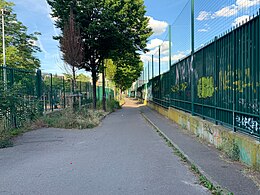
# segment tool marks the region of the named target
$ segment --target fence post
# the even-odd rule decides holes
[[[159,46],[159,99],[160,105],[162,105],[161,96],[161,58],[160,60],[161,56],[161,46]]]
[[[152,79],[154,76],[154,55],[152,55]]]
[[[42,115],[44,111],[44,104],[42,102],[42,94],[43,96],[42,91],[43,93],[42,86],[42,76],[41,71],[39,68],[36,73],[36,88],[37,98],[39,102],[38,108],[39,110],[40,115]]]
[[[14,128],[17,128],[16,113],[16,108],[14,104],[14,102],[11,106],[11,122]],[[13,87],[14,83],[14,69],[9,69],[11,75],[10,76],[10,87],[13,88],[14,86]],[[5,85],[6,88],[8,84],[7,80],[8,80],[6,75],[4,86]],[[6,72],[5,73],[7,76]]]
[[[218,55],[217,48],[218,50],[217,45],[217,37],[216,35],[214,42],[215,58],[214,74],[214,82],[215,86],[214,91],[214,99],[215,115],[215,124],[218,125],[217,108],[217,89],[216,91],[217,84],[217,80],[218,76],[217,71],[217,61],[218,57],[217,57]]]
[[[171,58],[172,56],[171,57],[172,53],[172,45],[171,40],[172,42],[171,29],[171,25],[169,25],[169,71],[171,67]]]
[[[236,65],[236,44],[235,40],[236,40],[235,38],[236,34],[235,36],[235,31],[233,30],[232,34],[232,38],[233,54],[233,58],[231,66],[231,68],[233,64],[233,69],[234,73],[233,78],[233,82],[231,83],[234,83],[235,82],[236,78],[235,70],[237,70]],[[233,119],[232,117],[233,123],[233,131],[236,132],[235,124],[235,120],[236,116],[235,117],[236,103],[236,90],[234,88],[234,84],[233,85],[232,95],[233,103],[232,107],[233,113]]]
[[[52,78],[53,80],[52,74],[50,74],[51,78],[51,83],[50,96],[50,101],[51,111],[53,111],[54,110],[53,105],[53,82]]]
[[[255,55],[257,56],[257,64],[259,64],[259,59],[260,51],[260,40],[259,41],[258,39],[258,43],[257,51],[259,54],[259,55]],[[260,8],[258,11],[258,25],[260,29]],[[260,87],[258,87],[259,92],[258,90],[257,95],[258,93],[257,98],[258,96],[257,100],[259,103],[260,99],[260,91],[259,89]],[[255,74],[259,76],[256,77],[258,78],[256,82],[258,82],[258,85],[260,85],[260,81],[259,77],[260,79],[259,75],[260,75],[259,73]],[[258,34],[257,38],[260,39],[260,31],[258,28],[257,30]],[[260,128],[258,127],[259,128],[258,131],[259,137],[258,141],[260,141]],[[260,121],[260,109],[258,110],[259,114],[259,123]],[[260,73],[259,69],[259,65],[258,68],[258,70]]]
[[[102,70],[103,68],[102,73],[102,106],[104,111],[106,112],[106,101],[107,103],[106,98],[106,88],[105,83],[106,85],[105,80],[105,63],[103,59],[102,61]]]
[[[145,81],[145,67],[143,67],[143,80],[142,85],[144,85]]]
[[[160,60],[161,56],[161,46],[159,46],[159,76],[161,80],[161,58]]]
[[[150,62],[148,60],[148,82],[146,83],[149,83],[149,79],[150,77],[149,73],[150,69],[149,70]]]
[[[41,70],[38,69],[36,75],[36,85],[37,89],[36,87],[37,93],[37,98],[40,99],[42,94],[41,93],[42,89],[41,74]]]
[[[191,92],[192,106],[192,115],[194,115],[194,71],[193,67],[194,61],[194,0],[191,0],[191,86],[192,84],[191,88]]]
[[[63,107],[65,110],[66,106],[66,94],[65,83],[65,79],[63,75],[62,79],[63,77]]]

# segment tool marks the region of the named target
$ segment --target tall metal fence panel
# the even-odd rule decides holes
[[[152,101],[164,107],[174,107],[216,122],[216,123],[221,124],[250,135],[260,138],[260,88],[260,63],[259,59],[260,55],[260,23],[259,14],[246,23],[228,32],[221,37],[217,37],[207,45],[184,59],[172,65],[169,71],[163,74],[153,78],[145,85],[141,86],[138,91],[146,91],[148,100]]]
[[[39,86],[37,85],[39,82],[38,78],[35,72],[21,70],[9,68],[5,68],[1,67],[0,70],[0,120],[2,124],[5,128],[9,127],[13,127],[13,128],[21,126],[23,122],[31,120],[40,112],[41,112],[41,108],[39,106]]]
[[[93,100],[93,93],[92,84],[89,82],[78,82],[74,83],[74,90],[72,81],[62,76],[42,73],[40,70],[36,71],[28,71],[1,66],[0,69],[0,130],[2,128],[7,129],[20,127],[24,125],[25,123],[35,119],[44,113],[50,112],[72,106],[87,106],[91,107]],[[106,95],[107,99],[114,99],[114,92],[112,89],[106,88]],[[102,87],[98,86],[97,89],[97,101],[102,100]]]

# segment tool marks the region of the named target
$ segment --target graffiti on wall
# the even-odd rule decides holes
[[[247,130],[248,131],[252,134],[254,133],[258,133],[260,132],[260,128],[259,119],[258,119],[254,117],[241,115],[239,114],[238,113],[235,117],[235,122],[236,126]]]
[[[147,92],[147,100],[149,101],[153,100],[152,89],[152,85],[150,85],[149,87],[148,85]]]
[[[238,102],[240,106],[244,109],[249,109],[252,113],[257,114],[259,113],[259,101],[257,99],[251,100],[252,101],[243,98],[239,98]]]
[[[197,89],[197,94],[199,98],[205,98],[212,97],[214,93],[214,80],[212,76],[208,77],[201,77],[198,82]]]
[[[181,91],[185,91],[188,86],[188,83],[187,82],[183,82],[185,83],[178,84],[171,87],[172,92],[175,92],[173,93]]]

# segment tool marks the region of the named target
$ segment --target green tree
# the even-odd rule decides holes
[[[36,45],[37,40],[37,36],[41,34],[39,33],[27,34],[27,29],[21,22],[17,20],[16,14],[14,13],[12,8],[14,4],[4,0],[0,0],[0,9],[4,8],[6,10],[5,19],[5,32],[6,54],[6,63],[8,67],[20,68],[30,70],[36,69],[40,67],[40,62],[38,58],[33,55],[41,49]],[[3,64],[3,55],[1,52],[0,57],[0,63]],[[1,19],[0,31],[2,32],[2,21]],[[2,49],[2,43],[1,41],[0,46]],[[2,34],[0,39],[2,40]]]
[[[145,8],[143,0],[83,0],[79,1],[73,0],[47,0],[52,8],[53,16],[57,18],[55,25],[63,31],[65,22],[68,18],[71,5],[75,14],[75,20],[80,29],[81,35],[83,40],[85,53],[84,55],[85,63],[80,67],[88,71],[90,71],[92,75],[93,89],[93,107],[96,108],[96,84],[98,77],[98,72],[102,71],[102,66],[104,58],[120,59],[127,53],[133,53],[137,51],[146,51],[145,49],[148,37],[150,36],[152,32],[148,25],[149,19],[145,15]]]
[[[137,54],[133,54],[129,53],[125,55],[124,58],[120,59],[115,62],[116,66],[116,70],[114,74],[113,80],[117,88],[118,88],[122,91],[121,92],[130,88],[133,82],[137,80],[139,77],[143,68],[143,64],[140,59],[140,56]]]
[[[105,59],[106,74],[106,78],[111,81],[115,80],[114,79],[114,76],[116,72],[116,68],[117,68],[115,64],[112,59]]]
[[[76,80],[82,82],[86,82],[84,83],[89,82],[90,82],[91,78],[88,76],[82,73],[80,73],[80,74],[76,76]]]

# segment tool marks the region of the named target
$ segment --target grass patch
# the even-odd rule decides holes
[[[61,128],[70,129],[82,129],[93,128],[99,125],[101,120],[102,120],[107,113],[101,110],[91,110],[82,108],[82,109],[75,111],[73,111],[73,109],[68,108],[61,111],[54,112],[47,115],[41,118],[42,122],[47,125],[47,127]]]
[[[19,128],[9,129],[4,129],[4,121],[0,120],[0,148],[5,148],[13,146],[12,142],[12,138],[13,138],[26,132],[37,129],[45,127],[61,128],[68,129],[82,129],[93,128],[99,125],[101,121],[108,113],[101,110],[97,110],[87,109],[83,107],[80,109],[75,111],[71,107],[60,111],[53,112],[38,118],[32,121],[25,122],[23,127]],[[114,101],[109,103],[109,111],[116,108],[120,108],[118,102]]]

